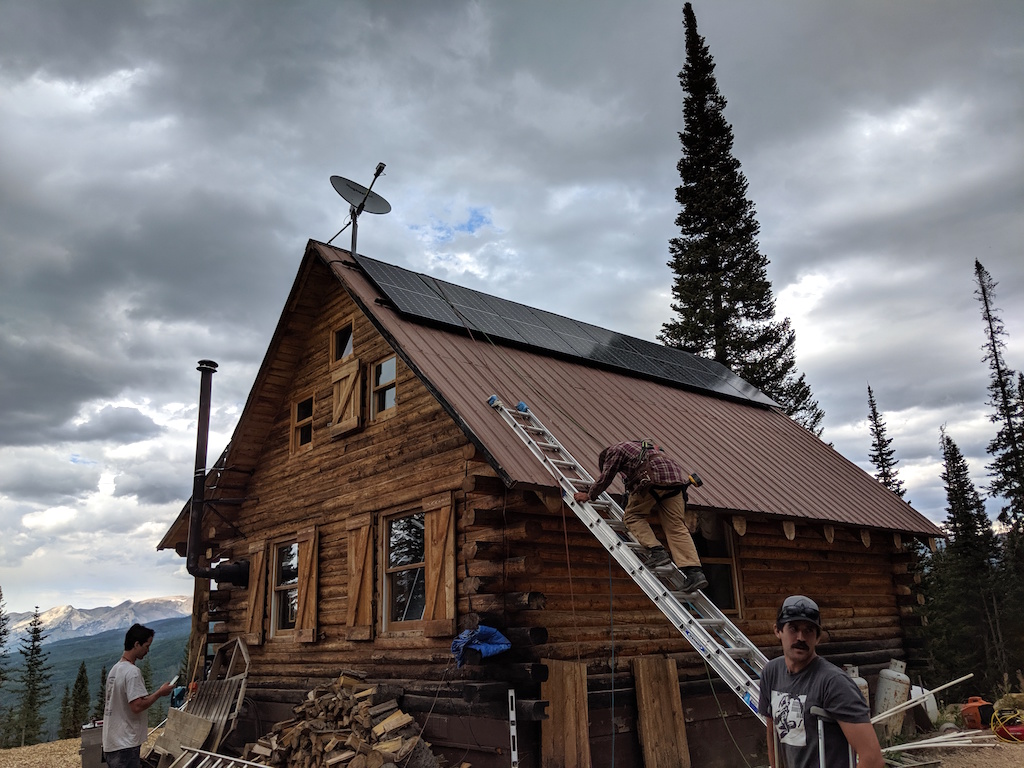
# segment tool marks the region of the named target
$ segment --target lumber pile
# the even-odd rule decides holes
[[[251,762],[281,768],[413,768],[439,768],[440,763],[430,750],[430,744],[419,737],[420,728],[412,716],[401,711],[396,699],[377,701],[377,687],[366,684],[350,674],[343,674],[332,683],[309,691],[305,700],[294,708],[295,717],[275,724],[269,733],[247,746],[244,757]]]

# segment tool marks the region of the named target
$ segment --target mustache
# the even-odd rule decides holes
[[[809,646],[803,641],[795,641],[791,647],[802,650],[809,650]]]

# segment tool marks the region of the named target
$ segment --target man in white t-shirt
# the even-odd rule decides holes
[[[140,768],[140,749],[148,734],[148,708],[161,697],[170,695],[173,689],[170,683],[165,683],[152,694],[147,694],[142,674],[135,664],[146,656],[152,643],[155,631],[135,623],[126,633],[122,657],[109,672],[106,681],[103,726],[103,754],[108,768]]]

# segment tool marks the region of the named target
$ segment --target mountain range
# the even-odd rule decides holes
[[[44,636],[43,645],[63,640],[94,635],[116,629],[127,630],[134,622],[146,625],[160,620],[190,616],[192,611],[192,598],[184,596],[169,596],[136,601],[127,600],[113,607],[108,606],[85,609],[79,609],[69,605],[54,607],[40,613]],[[25,636],[33,616],[32,612],[9,612],[9,651],[16,649],[19,639]]]

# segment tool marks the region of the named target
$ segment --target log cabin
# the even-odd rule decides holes
[[[187,505],[157,546],[186,555],[192,515],[203,572],[195,581],[193,660],[229,639],[244,638],[251,658],[242,739],[256,739],[313,688],[346,673],[388,687],[423,728],[424,737],[454,764],[544,766],[734,765],[765,755],[764,730],[564,504],[555,481],[486,401],[492,393],[512,404],[521,398],[595,476],[599,450],[619,440],[651,437],[705,483],[689,493],[689,505],[701,515],[695,539],[711,584],[705,592],[769,658],[779,653],[771,625],[783,596],[804,592],[818,601],[827,633],[819,651],[836,664],[851,663],[871,682],[893,657],[914,663],[919,656],[915,548],[943,534],[939,528],[822,440],[789,418],[765,394],[708,360],[310,241],[270,344],[229,444],[210,469],[200,463],[197,504]],[[486,658],[469,647],[458,664],[451,645],[460,631],[496,627],[511,643],[509,650]],[[231,584],[209,575],[216,563],[242,564],[248,576]]]

